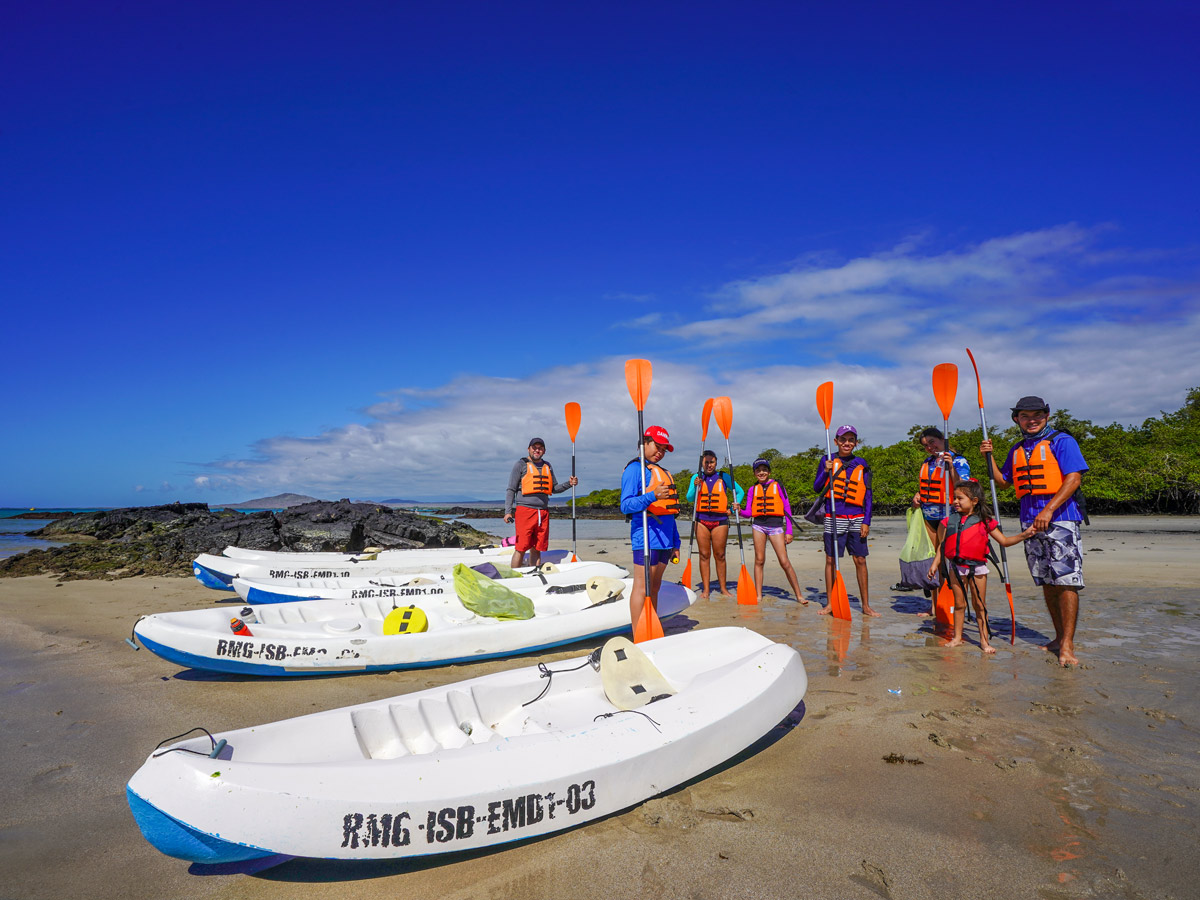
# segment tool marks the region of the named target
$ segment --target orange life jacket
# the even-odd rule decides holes
[[[753,485],[751,490],[755,492],[751,508],[753,518],[768,516],[782,517],[785,513],[779,483],[772,479],[765,487],[761,484]]]
[[[1026,454],[1024,446],[1019,443],[1014,452],[1012,462],[1013,485],[1018,498],[1027,494],[1040,495],[1054,495],[1062,487],[1063,479],[1061,469],[1053,453],[1049,439],[1043,439],[1034,446],[1031,453]]]
[[[648,513],[658,516],[664,515],[673,516],[677,515],[679,511],[679,505],[678,492],[673,478],[670,472],[656,464],[647,462],[646,466],[651,471],[651,478],[647,485],[646,491],[653,491],[662,486],[669,486],[670,492],[666,499],[655,499],[647,509]]]
[[[532,462],[527,460],[527,467],[526,472],[521,481],[521,491],[523,495],[538,494],[551,494],[553,490],[553,473],[549,464],[543,463],[539,470]]]
[[[944,491],[943,473],[946,463],[939,463],[932,467],[928,460],[921,467],[919,479],[919,496],[922,503],[937,504],[944,504],[948,501]]]
[[[729,498],[725,488],[724,478],[719,476],[710,489],[702,476],[697,486],[696,495],[696,513],[706,515],[727,515],[729,511]]]
[[[852,472],[847,472],[840,459],[835,458],[833,462],[833,482],[831,490],[837,500],[845,504],[860,506],[864,505],[866,497],[865,466],[859,465]]]

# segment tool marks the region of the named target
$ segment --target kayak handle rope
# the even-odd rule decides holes
[[[131,627],[131,633],[130,637],[125,639],[125,643],[129,644],[135,651],[140,651],[140,647],[136,642],[136,631],[135,633],[136,625],[147,616],[140,616],[135,621]]]
[[[600,667],[600,657],[602,648],[596,648],[580,665],[569,668],[552,670],[544,663],[538,663],[539,677],[546,678],[547,682],[538,696],[527,702],[522,704],[523,707],[528,706],[540,699],[547,693],[551,685],[553,674],[575,671],[590,665],[598,672]]]
[[[208,729],[198,726],[182,734],[165,739],[159,743],[151,754],[151,758],[156,758],[170,752],[184,752],[215,759],[227,745],[227,741],[223,739],[217,741]],[[211,752],[206,753],[188,748],[180,747],[172,747],[158,752],[164,744],[186,737],[196,731],[200,731],[209,737],[212,747]]]
[[[655,728],[661,734],[661,729],[656,721],[647,714],[639,710],[618,710],[598,714],[593,720],[594,722],[604,718],[615,716],[624,713],[632,713],[640,715],[646,718]],[[663,694],[650,699],[649,703],[671,696],[670,694]]]

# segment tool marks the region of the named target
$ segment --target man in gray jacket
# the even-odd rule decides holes
[[[551,465],[544,460],[545,446],[543,438],[535,437],[529,441],[528,456],[517,461],[510,474],[506,491],[504,522],[516,524],[516,541],[511,566],[515,568],[522,565],[525,552],[529,551],[529,566],[540,565],[540,553],[548,548],[549,524],[548,499],[551,493],[559,493],[578,484],[577,477],[571,476],[568,480],[555,483]]]

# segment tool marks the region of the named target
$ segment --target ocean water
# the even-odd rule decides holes
[[[616,520],[578,519],[576,523],[576,540],[621,539],[629,540],[630,526],[624,519]],[[456,520],[486,533],[501,537],[506,537],[514,534],[514,526],[504,522],[502,518],[490,518],[486,519],[466,519]],[[569,510],[565,515],[560,509],[552,512],[550,523],[550,540],[558,542],[570,542],[572,534],[571,522]],[[681,525],[681,531],[686,526]]]
[[[53,519],[18,519],[12,517],[30,510],[17,508],[0,508],[0,559],[33,550],[61,546],[61,542],[52,542],[29,537],[28,533],[44,527]],[[618,539],[629,539],[629,524],[623,520],[606,520],[580,519],[576,521],[577,540]],[[559,542],[570,542],[572,534],[569,511],[557,509],[552,512],[550,527],[550,539]],[[479,530],[502,538],[513,534],[513,526],[504,522],[502,518],[458,520]],[[81,512],[94,511],[96,508],[46,509],[45,512]],[[253,512],[258,510],[241,510],[245,512]]]
[[[34,531],[48,525],[54,519],[19,519],[11,517],[31,510],[16,508],[0,508],[0,559],[16,555],[35,549],[44,549],[56,546],[61,546],[63,542],[55,542],[29,537],[28,532]],[[93,510],[59,508],[38,511],[51,512],[81,512]]]

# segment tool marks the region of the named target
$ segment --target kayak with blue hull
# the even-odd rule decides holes
[[[182,667],[223,673],[274,677],[362,673],[441,666],[523,654],[628,631],[630,627],[628,600],[632,579],[595,578],[580,586],[551,585],[524,593],[533,604],[533,618],[501,620],[473,613],[451,589],[441,595],[416,598],[417,606],[409,606],[392,598],[349,600],[312,600],[248,606],[239,616],[242,631],[233,632],[229,607],[147,615],[134,623],[134,639],[157,656]],[[688,609],[696,595],[679,584],[663,584],[657,601],[659,614],[663,619]],[[390,615],[414,609],[425,623],[423,631],[387,634]]]
[[[129,807],[145,838],[162,853],[190,862],[216,864],[274,857],[347,860],[400,859],[494,848],[580,826],[627,809],[716,768],[759,741],[801,704],[808,682],[797,651],[743,628],[722,627],[673,635],[635,645],[618,636],[589,656],[504,671],[396,697],[212,735],[201,734],[155,750],[127,783]]]
[[[498,556],[491,547],[485,552],[470,549],[452,548],[445,550],[440,549],[437,553],[422,550],[400,551],[404,556],[389,556],[385,559],[364,558],[349,556],[336,561],[325,559],[308,561],[293,559],[283,562],[272,562],[260,559],[235,559],[203,553],[193,560],[193,574],[202,585],[219,591],[232,591],[233,577],[248,577],[272,580],[289,581],[323,578],[346,578],[360,576],[389,576],[451,568],[458,563],[474,565],[480,562],[506,562],[511,558],[507,548],[500,548],[505,552]],[[542,563],[561,563],[570,556],[570,550],[549,550],[541,552]]]
[[[445,570],[404,576],[379,577],[357,577],[346,579],[315,579],[304,581],[284,582],[236,577],[231,585],[240,598],[251,604],[291,602],[310,599],[327,599],[410,598],[430,594],[443,594],[453,589],[453,573]],[[606,562],[581,561],[552,566],[550,571],[539,571],[527,568],[515,570],[519,577],[497,578],[498,582],[516,591],[537,590],[550,585],[581,583],[592,577],[626,578],[630,573],[622,567]]]

